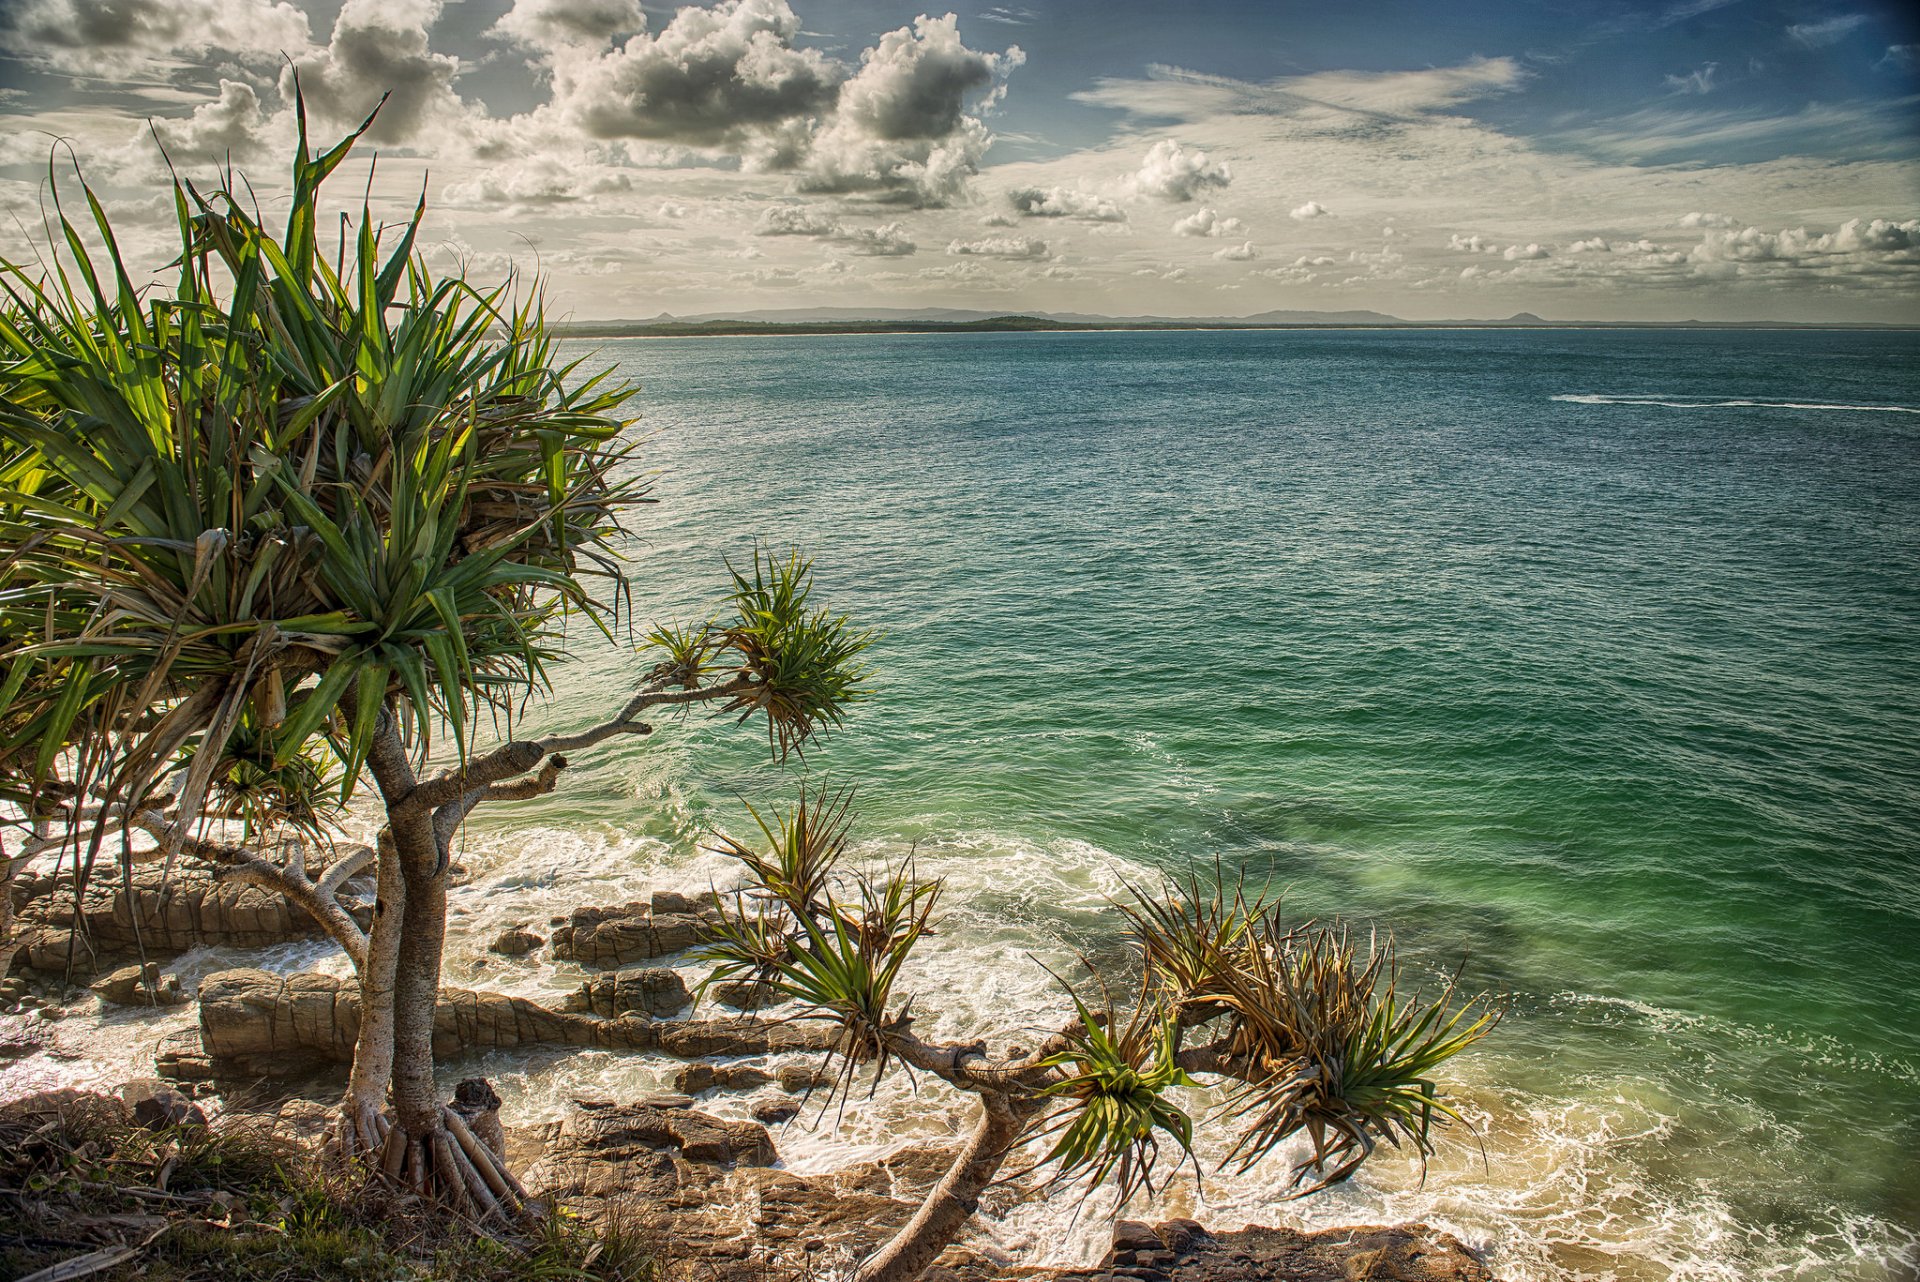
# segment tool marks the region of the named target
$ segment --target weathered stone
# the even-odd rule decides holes
[[[1250,1226],[1237,1232],[1210,1234],[1192,1220],[1176,1220],[1149,1230],[1138,1222],[1122,1222],[1115,1230],[1115,1247],[1096,1269],[1060,1271],[1052,1275],[1056,1282],[1089,1282],[1096,1277],[1168,1278],[1175,1282],[1392,1282],[1494,1282],[1489,1269],[1463,1244],[1446,1233],[1418,1224],[1384,1227],[1371,1226],[1304,1233],[1289,1229]]]
[[[490,945],[490,951],[502,955],[516,957],[523,956],[542,946],[546,941],[540,936],[531,932],[523,925],[513,927],[501,933]]]
[[[529,1187],[567,1200],[616,1198],[645,1185],[677,1184],[674,1157],[711,1165],[770,1165],[777,1157],[765,1128],[754,1123],[725,1121],[694,1110],[579,1101],[549,1143],[544,1157],[525,1177]]]
[[[443,988],[435,1016],[434,1053],[444,1058],[472,1049],[543,1045],[567,1045],[616,1050],[657,1050],[687,1059],[711,1055],[746,1057],[791,1050],[821,1050],[833,1043],[834,1030],[824,1025],[770,1024],[757,1020],[657,1021],[629,1016],[609,1020],[552,1009],[524,997]],[[204,1054],[227,1072],[262,1073],[310,1069],[316,1060],[349,1063],[358,1031],[359,993],[353,980],[313,974],[282,976],[256,970],[232,970],[209,976],[200,986],[201,1043]]]
[[[129,1109],[134,1122],[151,1130],[187,1127],[203,1128],[208,1124],[204,1111],[184,1094],[157,1080],[145,1080],[126,1084],[119,1089],[118,1096]]]
[[[769,1126],[784,1124],[798,1115],[800,1111],[799,1105],[791,1101],[768,1101],[753,1106],[749,1111],[753,1119]]]
[[[48,877],[28,883],[19,910],[20,935],[10,947],[12,963],[40,971],[88,973],[128,954],[173,955],[201,946],[257,948],[322,934],[313,918],[277,893],[239,881],[218,878],[203,868],[135,867],[128,883],[116,876],[91,881],[76,911],[70,882],[55,884]],[[369,910],[354,909],[364,925]]]
[[[127,1006],[170,1006],[184,1004],[189,998],[181,989],[178,978],[172,975],[161,975],[158,962],[149,962],[143,967],[137,964],[123,967],[94,982],[90,989],[106,1003]]]
[[[751,980],[723,980],[708,984],[703,996],[717,1004],[735,1009],[751,1011],[774,1004],[780,999],[780,995],[771,985]]]
[[[827,1085],[831,1080],[831,1075],[824,1070],[802,1065],[784,1065],[776,1070],[776,1079],[781,1089],[791,1094],[805,1094],[813,1090]]]
[[[692,999],[686,983],[678,973],[668,968],[651,967],[626,970],[591,977],[566,999],[565,1009],[571,1012],[594,1014],[609,1018],[628,1013],[642,1013],[656,1018],[671,1015],[687,1007]]]
[[[695,1062],[676,1072],[674,1080],[676,1090],[691,1095],[717,1087],[724,1089],[751,1089],[768,1084],[775,1079],[766,1070],[750,1065],[718,1066]]]
[[[680,952],[713,938],[714,920],[693,913],[655,913],[650,906],[635,902],[621,907],[580,907],[571,914],[568,925],[556,929],[552,939],[553,957],[598,967],[624,966]]]

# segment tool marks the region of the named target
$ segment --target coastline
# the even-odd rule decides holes
[[[1333,331],[1386,332],[1427,331],[1671,332],[1676,331],[1742,332],[1813,332],[1920,333],[1920,326],[1876,323],[1570,321],[1533,324],[1498,322],[1300,323],[1082,323],[1045,321],[1034,323],[957,322],[785,322],[717,321],[653,325],[593,324],[555,324],[554,334],[562,340],[769,337],[841,337],[845,336],[1175,332],[1310,332]],[[1027,318],[997,318],[1020,322]]]

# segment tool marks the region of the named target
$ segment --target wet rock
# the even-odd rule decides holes
[[[565,1000],[565,1009],[570,1012],[594,1014],[609,1018],[628,1013],[643,1013],[651,1017],[664,1017],[680,1011],[691,1003],[691,992],[679,974],[668,968],[652,967],[626,970],[590,978]]]
[[[619,907],[582,907],[574,910],[566,926],[556,928],[552,940],[553,957],[597,967],[625,966],[681,952],[713,938],[714,922],[711,918],[693,913],[654,912],[651,906],[635,902]]]
[[[784,1124],[798,1115],[800,1111],[799,1105],[791,1101],[768,1101],[753,1106],[749,1111],[751,1116],[757,1121],[769,1126]]]
[[[803,1095],[813,1090],[827,1086],[832,1079],[831,1074],[819,1068],[799,1065],[785,1065],[776,1070],[776,1079],[781,1089],[791,1094]]]
[[[524,997],[444,988],[434,1018],[434,1053],[441,1058],[475,1049],[543,1045],[579,1046],[613,1050],[656,1050],[683,1058],[757,1056],[792,1050],[822,1050],[834,1043],[836,1031],[823,1024],[774,1024],[745,1018],[720,1021],[658,1021],[630,1016],[608,1019],[554,1010]],[[257,970],[232,970],[211,975],[200,984],[200,1028],[203,1053],[225,1074],[263,1074],[310,1070],[319,1061],[350,1062],[358,1031],[359,995],[355,981],[315,974],[277,975]]]
[[[93,983],[90,989],[108,1004],[124,1006],[171,1006],[183,1004],[189,999],[181,989],[177,975],[162,975],[158,962],[149,962],[143,967],[137,964],[120,968]]]
[[[749,980],[722,980],[709,984],[703,995],[714,1003],[738,1010],[753,1011],[776,1003],[782,997],[770,984]]]
[[[503,1159],[507,1150],[505,1132],[500,1116],[501,1100],[485,1079],[475,1078],[461,1081],[456,1085],[450,1109],[462,1119],[474,1136]]]
[[[152,1130],[187,1127],[204,1128],[207,1124],[207,1118],[203,1110],[184,1094],[159,1080],[144,1080],[123,1085],[116,1094],[129,1109],[133,1122]]]
[[[675,1089],[687,1095],[695,1095],[712,1088],[731,1089],[751,1089],[771,1083],[775,1077],[763,1069],[748,1065],[729,1066],[695,1063],[680,1069],[674,1077]]]
[[[134,869],[129,884],[116,877],[93,880],[76,909],[70,884],[33,883],[19,913],[20,935],[10,946],[12,963],[39,971],[83,974],[110,967],[113,961],[129,954],[174,955],[198,947],[259,948],[323,933],[310,916],[273,891],[229,879],[223,880],[204,869],[149,866]],[[369,910],[355,909],[363,919]]]
[[[1054,1273],[1055,1282],[1088,1282],[1101,1277],[1162,1278],[1177,1282],[1407,1282],[1494,1282],[1491,1272],[1466,1246],[1446,1233],[1418,1224],[1387,1227],[1369,1226],[1305,1233],[1289,1229],[1250,1226],[1237,1232],[1211,1234],[1191,1220],[1175,1220],[1151,1228],[1135,1220],[1116,1224],[1113,1248],[1096,1269]]]
[[[540,936],[533,933],[522,924],[502,932],[489,947],[493,953],[513,957],[520,957],[532,952],[547,942]]]

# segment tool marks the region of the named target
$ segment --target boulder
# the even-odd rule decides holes
[[[703,995],[717,1004],[739,1010],[752,1011],[777,1003],[783,997],[772,985],[752,980],[720,980],[708,984]]]
[[[1168,1279],[1172,1282],[1414,1282],[1493,1282],[1493,1275],[1474,1253],[1452,1236],[1422,1224],[1341,1228],[1309,1233],[1283,1228],[1249,1226],[1237,1232],[1211,1233],[1192,1220],[1176,1220],[1150,1227],[1138,1221],[1120,1221],[1115,1227],[1112,1247],[1096,1269],[1054,1272],[1055,1282],[1109,1282],[1113,1278]]]
[[[134,1122],[151,1130],[192,1127],[205,1128],[208,1120],[203,1110],[189,1098],[161,1081],[149,1079],[123,1085],[116,1093],[129,1110]]]
[[[636,1012],[652,1017],[664,1017],[680,1011],[691,1003],[691,994],[685,982],[677,972],[660,966],[625,970],[592,977],[565,1000],[565,1009],[570,1012],[593,1014],[608,1018]]]
[[[650,904],[632,903],[619,907],[583,907],[573,910],[567,925],[555,929],[551,940],[553,957],[602,968],[625,966],[685,951],[714,937],[715,918],[695,913],[655,912]]]
[[[19,913],[20,935],[11,946],[13,963],[40,971],[90,973],[128,955],[171,956],[199,947],[259,948],[323,933],[311,917],[275,892],[230,879],[219,879],[206,869],[156,866],[136,867],[127,883],[117,876],[93,879],[76,908],[70,881],[55,883],[49,874],[28,883]],[[370,910],[358,909],[363,926]]]
[[[748,1065],[712,1065],[704,1063],[694,1063],[682,1068],[674,1075],[675,1090],[691,1096],[712,1088],[731,1089],[751,1089],[768,1084],[775,1080],[772,1074],[763,1069]]]
[[[825,1025],[772,1024],[747,1018],[723,1021],[659,1021],[628,1016],[609,1019],[551,1009],[525,997],[443,988],[435,1017],[434,1052],[443,1058],[474,1049],[542,1045],[562,1045],[633,1051],[656,1050],[682,1058],[759,1056],[777,1052],[825,1050],[834,1043],[837,1031]],[[349,1063],[358,1031],[359,995],[355,980],[315,974],[278,975],[246,968],[216,973],[200,983],[201,1052],[223,1073],[268,1074],[313,1068],[315,1060]]]
[[[712,1184],[712,1172],[686,1179],[681,1170],[687,1162],[717,1167],[740,1165],[767,1166],[776,1160],[775,1148],[765,1128],[755,1123],[722,1120],[689,1108],[663,1108],[648,1104],[621,1105],[605,1102],[580,1101],[549,1138],[544,1155],[524,1178],[529,1189],[571,1204],[617,1201],[633,1195],[668,1201],[687,1184]]]
[[[181,989],[177,975],[162,975],[158,962],[148,962],[144,967],[136,964],[120,968],[93,983],[90,989],[106,1003],[123,1006],[171,1006],[183,1004],[190,999]]]
[[[531,932],[525,925],[517,925],[499,934],[489,947],[492,952],[506,956],[515,957],[523,956],[542,946],[546,941],[540,936]]]

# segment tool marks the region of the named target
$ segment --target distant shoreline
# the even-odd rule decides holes
[[[1494,330],[1498,331],[1703,330],[1850,332],[1900,333],[1920,331],[1920,325],[1855,322],[1816,323],[1763,321],[1743,322],[1574,321],[1562,322],[1457,321],[1333,322],[1209,322],[1143,321],[1068,322],[1029,317],[1011,316],[977,321],[709,321],[650,323],[559,324],[552,327],[557,337],[568,339],[718,337],[767,337],[919,334],[1171,332],[1210,331],[1313,331]]]

